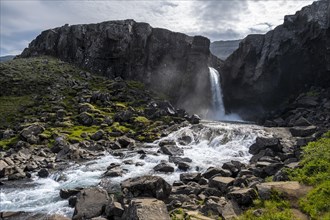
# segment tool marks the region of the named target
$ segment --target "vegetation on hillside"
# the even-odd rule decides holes
[[[121,135],[125,135],[136,140],[147,141],[152,141],[160,137],[162,131],[175,122],[181,122],[185,120],[181,117],[175,117],[166,111],[169,104],[159,98],[153,93],[145,89],[142,83],[134,81],[124,81],[119,78],[112,80],[89,72],[55,58],[43,56],[31,58],[17,59],[0,64],[0,148],[7,149],[14,146],[20,138],[19,133],[26,126],[33,123],[39,123],[46,129],[42,135],[42,143],[37,144],[51,145],[55,137],[62,136],[74,143],[78,141],[89,140],[94,133],[100,130],[104,133],[103,140],[112,140]],[[165,108],[154,107],[149,103],[162,103]],[[2,138],[4,131],[12,130]]]

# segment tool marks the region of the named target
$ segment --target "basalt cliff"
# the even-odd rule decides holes
[[[93,72],[99,73],[113,79],[117,77],[121,77],[125,80],[137,80],[143,82],[147,87],[163,94],[173,102],[177,107],[182,107],[195,113],[200,113],[210,105],[209,100],[210,93],[208,65],[209,61],[219,62],[209,51],[210,42],[207,38],[200,36],[191,37],[184,34],[172,32],[166,29],[152,28],[148,23],[139,23],[132,20],[125,20],[123,21],[110,21],[96,24],[64,26],[44,31],[34,40],[30,44],[28,48],[23,51],[20,57],[28,57],[42,55],[49,55],[57,57],[63,60],[77,65]]]
[[[222,82],[224,97],[224,101],[228,111],[238,112],[242,114],[245,118],[252,119],[260,118],[261,113],[263,113],[278,109],[281,104],[289,101],[303,91],[308,91],[311,86],[329,87],[330,83],[330,25],[330,1],[316,1],[311,5],[303,8],[294,15],[285,16],[283,24],[270,31],[264,35],[249,35],[241,42],[239,48],[227,59],[221,71],[223,80]]]

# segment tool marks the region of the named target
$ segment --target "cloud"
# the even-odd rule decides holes
[[[137,0],[127,0],[99,1],[95,0],[83,1],[72,1],[58,0],[54,1],[42,0],[22,0],[18,1],[6,0],[1,0],[0,15],[0,56],[12,53],[18,53],[27,46],[27,42],[29,42],[39,34],[43,30],[61,26],[67,23],[72,24],[95,23],[110,20],[114,20],[133,19],[137,21],[150,23],[154,27],[159,27],[192,35],[203,35],[213,40],[224,40],[242,38],[251,33],[264,33],[277,25],[282,24],[284,15],[288,14],[292,14],[303,6],[310,4],[313,0],[298,0],[294,1],[284,0],[279,1],[253,0],[201,0],[197,1],[189,0],[182,1],[178,0],[162,0],[157,1]]]

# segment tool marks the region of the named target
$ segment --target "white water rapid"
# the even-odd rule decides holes
[[[158,140],[155,143],[147,144],[142,148],[122,151],[124,156],[120,157],[111,155],[107,153],[101,158],[81,164],[73,164],[68,168],[51,175],[49,178],[39,178],[34,174],[31,181],[27,182],[8,182],[1,188],[0,199],[0,212],[7,211],[18,211],[46,213],[51,214],[56,213],[65,215],[71,217],[73,213],[73,208],[68,207],[68,201],[60,198],[59,193],[60,189],[71,189],[77,187],[85,187],[98,185],[102,182],[109,182],[107,188],[118,189],[118,185],[125,179],[148,174],[161,176],[169,183],[179,179],[180,174],[184,172],[178,169],[173,163],[169,163],[176,169],[173,173],[154,173],[153,168],[163,160],[169,161],[169,156],[159,152]],[[248,152],[249,146],[254,143],[257,136],[267,136],[268,134],[264,128],[255,125],[241,124],[236,124],[217,122],[203,122],[202,124],[185,127],[177,131],[162,139],[163,140],[174,140],[177,146],[183,149],[184,153],[183,157],[187,157],[191,159],[190,168],[187,172],[203,172],[211,166],[216,167],[221,167],[223,163],[233,160],[239,161],[243,163],[247,163],[251,156]],[[127,171],[122,177],[106,178],[101,176],[111,163],[120,163],[122,168]],[[146,157],[141,160],[141,155],[137,151],[142,149],[146,152]],[[144,163],[144,166],[135,166],[137,162]],[[130,163],[124,162],[130,159]],[[10,186],[10,184],[16,184],[16,186]],[[184,145],[182,140],[187,141]]]
[[[225,114],[225,110],[224,106],[222,93],[220,80],[221,78],[217,70],[209,66],[210,80],[212,96],[212,107],[213,108],[208,111],[207,118],[211,120],[226,121],[243,121],[238,114]]]

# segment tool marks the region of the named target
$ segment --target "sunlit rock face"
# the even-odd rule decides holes
[[[329,1],[318,1],[309,6],[305,7],[294,15],[285,16],[283,25],[277,27],[264,35],[249,35],[241,42],[239,48],[226,60],[222,69],[224,102],[226,110],[236,112],[248,119],[253,119],[260,118],[262,112],[267,112],[278,108],[278,106],[303,91],[307,90],[314,85],[326,87],[330,85],[330,56],[329,51],[330,45],[329,14],[330,12]]]
[[[95,24],[64,26],[44,31],[34,40],[30,43],[29,48],[25,49],[20,56],[25,57],[40,55],[51,55],[76,64],[94,72],[103,74],[111,78],[120,77],[130,80],[138,80],[143,82],[150,88],[158,92],[165,94],[176,106],[185,108],[192,113],[201,113],[210,106],[210,98],[208,62],[212,58],[212,62],[216,62],[209,51],[210,42],[207,38],[200,36],[191,37],[184,34],[172,32],[166,29],[152,28],[148,23],[139,23],[132,20],[125,20],[121,21],[111,21]]]

